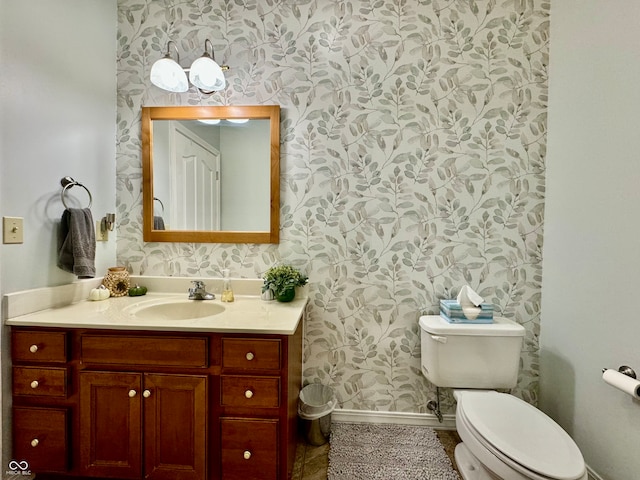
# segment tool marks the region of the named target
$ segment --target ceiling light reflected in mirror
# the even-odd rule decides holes
[[[234,124],[238,125],[242,124],[246,124],[249,120],[248,118],[244,119],[240,119],[230,118],[228,119],[198,119],[197,121],[204,124],[211,125],[217,125],[221,123],[221,122],[229,124]]]

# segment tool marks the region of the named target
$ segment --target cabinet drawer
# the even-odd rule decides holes
[[[281,343],[279,339],[266,339],[222,338],[222,364],[223,368],[235,369],[260,370],[279,370],[281,365],[280,360]]]
[[[17,395],[58,397],[66,398],[67,392],[67,368],[24,367],[19,367],[13,367],[13,394]]]
[[[221,406],[247,407],[264,408],[277,408],[280,404],[280,379],[276,377],[227,376],[221,376]]]
[[[14,448],[12,458],[28,462],[28,469],[35,473],[46,472],[63,472],[67,470],[69,454],[68,447],[68,422],[66,409],[22,407],[13,407],[13,440]]]
[[[208,339],[204,337],[163,337],[141,336],[119,336],[84,334],[81,339],[81,363],[112,365],[185,367],[204,368],[208,367]]]
[[[222,450],[221,457],[222,467],[221,478],[228,480],[242,480],[249,479],[276,480],[278,476],[278,420],[221,418],[221,440]]]
[[[12,333],[12,361],[46,362],[59,363],[67,362],[66,333],[62,332],[14,331]]]

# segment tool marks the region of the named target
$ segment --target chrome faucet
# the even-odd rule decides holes
[[[215,295],[211,293],[206,292],[205,288],[205,284],[201,281],[192,281],[194,287],[189,289],[189,293],[188,300],[210,300],[215,299]]]

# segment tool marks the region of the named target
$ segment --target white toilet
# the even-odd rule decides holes
[[[422,367],[423,373],[429,381],[438,387],[453,388],[457,402],[456,423],[458,433],[463,442],[455,448],[455,461],[464,480],[588,480],[582,455],[576,444],[560,426],[538,409],[514,396],[492,390],[513,388],[517,381],[524,330],[522,326],[505,318],[496,317],[493,324],[450,324],[438,315],[420,316]]]

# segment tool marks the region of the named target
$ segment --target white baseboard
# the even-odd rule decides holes
[[[339,422],[366,423],[391,424],[418,425],[427,426],[436,429],[451,430],[455,430],[455,415],[449,414],[443,415],[443,421],[441,424],[435,415],[431,414],[396,412],[364,411],[360,410],[337,409],[332,412],[332,421]]]

